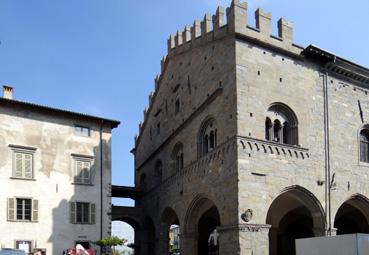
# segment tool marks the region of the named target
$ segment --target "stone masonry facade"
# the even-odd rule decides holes
[[[293,24],[281,18],[278,22],[278,35],[271,35],[271,14],[259,9],[255,12],[256,28],[247,25],[248,5],[234,0],[228,9],[219,7],[213,16],[207,14],[202,21],[186,27],[168,40],[168,55],[161,60],[161,73],[155,79],[155,90],[149,97],[149,106],[144,112],[144,118],[135,141],[135,186],[144,193],[135,203],[141,214],[136,231],[136,253],[141,254],[168,254],[168,232],[171,224],[180,225],[180,239],[181,255],[228,254],[294,254],[294,242],[296,238],[369,231],[369,182],[366,140],[369,121],[369,70],[312,45],[305,48],[293,43]],[[217,244],[209,245],[209,235],[216,230]]]

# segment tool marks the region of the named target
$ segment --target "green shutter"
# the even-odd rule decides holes
[[[32,178],[32,155],[30,154],[23,154],[24,160],[24,177],[27,178]]]
[[[8,221],[14,221],[16,218],[15,207],[16,203],[16,199],[14,198],[8,198]]]
[[[95,224],[96,221],[95,217],[96,219],[96,207],[94,203],[90,203],[90,224]]]
[[[76,222],[76,203],[74,202],[70,202],[70,222],[71,224],[75,224]]]
[[[23,155],[20,153],[15,153],[15,168],[14,168],[15,170],[14,177],[19,177],[19,178],[23,177]]]
[[[38,221],[38,219],[39,205],[38,200],[32,200],[32,221],[36,221],[34,222]]]

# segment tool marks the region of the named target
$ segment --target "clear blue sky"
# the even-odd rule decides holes
[[[166,54],[167,37],[187,24],[191,25],[194,19],[202,19],[205,13],[214,13],[218,4],[228,6],[231,1],[201,0],[166,0],[148,1],[126,0],[0,0],[0,84],[11,84],[15,89],[14,95],[16,99],[117,119],[123,123],[113,133],[113,184],[133,185],[133,158],[129,151],[133,146],[133,139],[138,129],[138,123],[143,119],[143,109],[148,103],[148,95],[154,86],[153,79],[160,69],[160,58]],[[249,22],[254,25],[254,12],[257,6],[273,13],[273,30],[276,34],[276,21],[282,16],[295,23],[295,42],[303,46],[314,44],[367,67],[369,66],[369,0],[344,1],[330,0],[249,0]]]

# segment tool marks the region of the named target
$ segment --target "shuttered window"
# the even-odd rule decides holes
[[[360,161],[362,162],[369,163],[369,130],[365,129],[360,132]]]
[[[8,221],[30,221],[37,222],[38,220],[38,200],[31,199],[27,198],[8,198],[8,218],[7,216]]]
[[[13,174],[13,177],[18,178],[23,178],[32,179],[33,177],[33,155],[32,153],[20,152],[15,151],[14,154]]]
[[[75,159],[74,162],[74,169],[75,173],[74,182],[78,184],[91,184],[91,161],[82,160],[78,159]]]
[[[70,202],[70,223],[75,224],[95,224],[95,221],[96,207],[94,203],[84,202]]]

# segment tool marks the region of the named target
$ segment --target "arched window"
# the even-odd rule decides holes
[[[172,155],[173,165],[174,171],[178,171],[182,169],[183,169],[184,165],[183,147],[182,143],[178,142],[174,147],[173,152],[172,150]]]
[[[200,129],[198,140],[198,153],[199,157],[200,157],[214,150],[217,145],[217,131],[216,124],[213,118],[208,118],[203,124]]]
[[[147,189],[146,174],[143,173],[140,178],[140,187],[142,190],[146,190]]]
[[[267,140],[271,140],[272,134],[271,135],[272,128],[273,126],[271,121],[270,118],[267,117],[265,123],[265,139]]]
[[[298,145],[298,123],[297,118],[293,111],[287,106],[281,103],[273,103],[268,109],[266,114],[265,129],[265,139],[271,141],[286,144],[294,145]]]
[[[277,118],[274,122],[273,129],[273,141],[276,142],[280,142],[281,140],[281,135],[282,127],[280,122]]]
[[[157,185],[161,183],[162,179],[162,164],[161,160],[158,160],[155,165],[154,173],[155,183]]]
[[[362,162],[369,163],[369,129],[362,129],[360,133],[360,161]]]

